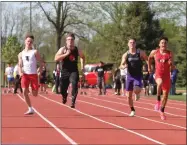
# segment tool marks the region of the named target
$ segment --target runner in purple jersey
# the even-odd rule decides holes
[[[132,95],[134,91],[135,95],[135,101],[139,100],[140,96],[141,89],[142,85],[142,68],[143,64],[142,60],[148,61],[148,58],[144,51],[141,50],[136,48],[136,39],[132,38],[130,40],[129,38],[128,44],[129,50],[125,53],[123,54],[121,63],[120,68],[124,68],[127,67],[128,72],[127,70],[126,83],[126,95],[128,98],[128,102],[131,109],[131,114],[130,112],[129,116],[134,116],[135,114],[135,108],[134,110]]]

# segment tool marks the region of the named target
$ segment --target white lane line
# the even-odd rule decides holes
[[[34,111],[45,121],[51,126],[58,132],[67,140],[70,142],[68,143],[71,143],[73,145],[79,145],[77,143],[66,134],[55,125],[46,118],[41,114],[33,107]],[[25,101],[18,93],[17,95],[21,100],[25,102]]]
[[[118,104],[125,106],[129,106],[129,105],[122,103],[112,101],[100,99],[93,97],[83,96],[83,97],[95,99],[107,102],[111,103]],[[179,117],[186,118],[186,116],[173,114],[168,112],[164,112],[167,114],[172,115],[170,116],[175,116]],[[155,112],[153,109],[144,108],[144,107],[135,106],[136,108],[140,108],[146,110],[152,111]],[[123,98],[123,100],[124,100],[124,99]]]
[[[187,106],[184,104],[182,104],[170,102],[170,100],[168,100],[168,105],[172,104],[182,106]],[[150,102],[149,101],[153,102],[151,101],[155,101],[154,100],[150,100],[145,98],[146,97],[142,97],[142,100]]]
[[[171,116],[182,117],[182,118],[187,118],[187,116],[184,116],[184,115],[177,115],[169,112],[165,112],[166,114],[171,115]],[[122,100],[127,102],[127,100],[124,99],[124,98],[122,99],[122,98],[117,98],[117,97],[115,98],[110,96],[107,96],[107,98],[111,98],[114,99],[114,100],[117,99],[117,100]],[[143,107],[138,107],[138,106],[136,106],[137,108],[141,108],[145,110],[154,111],[155,112],[153,109],[143,108]],[[81,97],[85,95],[81,95]],[[91,98],[95,98],[95,97],[91,97]],[[140,103],[140,102],[136,102],[136,103]],[[122,105],[125,105],[125,104],[122,104]],[[52,93],[50,93],[51,95]],[[120,102],[119,104],[121,104]],[[126,105],[127,107],[128,105]],[[117,102],[114,102],[117,103]],[[148,103],[150,105],[150,104]],[[54,94],[53,95],[54,95]],[[55,94],[56,95],[56,94]],[[88,96],[88,95],[87,95]],[[85,96],[86,97],[86,96]],[[97,96],[96,96],[97,97]],[[141,98],[140,99],[141,99]],[[105,101],[106,101],[106,100]],[[154,105],[153,105],[154,106]],[[168,106],[167,106],[168,107]]]
[[[42,96],[43,98],[55,103],[60,105],[63,106],[67,107],[79,113],[94,119],[104,123],[107,124],[108,124],[117,128],[123,129],[124,130],[128,132],[130,132],[139,136],[155,143],[159,144],[163,144],[166,145],[164,143],[160,142],[149,137],[134,131],[128,129],[118,125],[111,123],[107,121],[105,121],[96,117],[93,116],[80,111],[76,109],[73,109],[68,106],[61,103],[52,99],[46,98],[45,96],[41,95],[40,94],[41,98]]]
[[[172,108],[173,109],[186,111],[186,109],[183,109],[175,107],[167,106],[167,108]],[[136,103],[142,104],[146,104],[154,106],[155,104],[143,102],[140,102],[136,101]],[[116,96],[116,98],[109,96],[106,97],[117,99],[119,100],[123,100],[125,99],[118,98]],[[140,98],[141,100],[141,97]],[[125,101],[126,101],[127,100],[125,100]]]
[[[95,106],[102,108],[103,108],[114,111],[115,112],[121,113],[126,115],[130,115],[127,113],[123,112],[119,110],[113,109],[112,108],[100,105],[88,102],[79,100],[77,100],[77,101],[89,104]],[[168,123],[155,120],[154,120],[144,117],[136,115],[135,114],[136,117],[147,120],[154,122],[157,122],[158,123],[167,125],[172,126],[179,128],[185,129],[186,131],[186,127],[184,127],[172,124]]]
[[[185,101],[181,101],[168,99],[168,104],[174,104],[179,105],[186,106]],[[140,98],[142,98],[147,101],[155,101],[152,99],[146,99],[148,98],[143,96]],[[107,91],[111,94],[109,95],[113,95],[113,92],[111,91]],[[92,90],[91,90],[92,92],[94,91]],[[124,95],[124,97],[125,97],[125,96]]]
[[[168,104],[174,104],[179,105],[186,106],[185,101],[174,100],[168,99]],[[144,96],[140,97],[143,98],[148,101],[155,101],[152,99],[146,99],[148,98]],[[114,95],[114,92],[111,90],[106,91],[111,95]],[[90,89],[88,89],[89,91],[94,92],[94,90]],[[115,96],[116,96],[116,95],[115,94]],[[124,95],[124,97],[125,97],[125,96]]]

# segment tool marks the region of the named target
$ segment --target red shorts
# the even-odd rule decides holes
[[[31,84],[31,85],[32,90],[38,90],[39,87],[38,82],[38,75],[36,74],[23,74],[23,76],[21,78],[21,84],[22,88],[29,88],[29,84]]]
[[[167,75],[163,76],[161,76],[156,74],[155,76],[155,80],[159,78],[161,78],[163,82],[162,83],[162,90],[168,92],[170,91],[170,83],[171,85],[170,75],[165,76]]]

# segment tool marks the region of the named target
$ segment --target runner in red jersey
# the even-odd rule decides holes
[[[173,55],[171,51],[167,50],[168,40],[168,38],[166,37],[162,37],[159,42],[159,48],[156,49],[151,51],[151,52],[148,59],[148,69],[149,73],[151,70],[152,58],[154,58],[155,62],[155,80],[157,84],[157,101],[155,106],[155,110],[160,112],[161,119],[164,120],[166,119],[166,115],[165,117],[164,110],[168,99],[168,95],[170,88],[170,72],[173,65]],[[160,100],[161,90],[163,91],[163,95],[162,102]]]

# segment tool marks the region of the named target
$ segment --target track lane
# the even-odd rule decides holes
[[[167,113],[174,116],[186,118],[186,107],[185,109],[183,108],[179,108],[171,107],[173,108],[168,107],[168,104],[165,109],[166,111],[165,110],[166,115]],[[114,101],[128,103],[127,101],[127,97],[123,96],[125,97],[121,97],[111,94],[113,93],[107,93],[109,94],[105,96],[101,96],[97,95],[97,94],[96,90],[89,90],[89,91],[88,95],[92,95],[93,93],[93,96],[98,97],[104,97],[106,98],[107,96],[107,99],[116,100]],[[154,109],[155,101],[153,103],[153,100],[150,104],[150,102],[146,102],[142,100],[142,96],[139,101],[134,101],[134,104],[140,107],[142,107],[147,108],[152,110]]]
[[[5,144],[63,144],[69,144],[69,142],[63,137],[59,134],[49,125],[44,121],[36,114],[35,114],[31,116],[26,116],[24,115],[24,111],[26,111],[27,107],[25,103],[18,98],[17,95],[9,94],[3,94],[2,97],[2,143]]]
[[[117,142],[121,141],[121,144],[151,144],[155,143],[164,144],[157,141],[155,140],[156,142],[150,142],[150,140],[154,140],[148,137],[148,139],[144,139],[147,137],[145,136],[140,134],[136,134],[136,131],[129,130],[115,124],[113,124],[107,121],[100,119],[101,117],[99,116],[106,116],[110,118],[112,117],[113,119],[116,118],[116,114],[114,111],[113,113],[109,111],[99,111],[97,112],[93,111],[97,114],[91,114],[91,117],[89,112],[85,114],[86,111],[85,110],[90,110],[94,109],[94,108],[83,105],[81,106],[84,108],[84,111],[81,111],[76,109],[73,111],[79,112],[77,113],[82,114],[86,116],[87,116],[92,119],[97,120],[96,122],[99,122],[103,124],[108,124],[111,126],[113,126],[119,129],[123,129],[123,130],[117,133],[112,133],[109,135],[107,135],[111,130],[104,133],[100,131],[99,131],[96,133],[100,136],[104,136],[102,135],[104,134],[108,136],[101,139],[99,143],[100,145],[102,141],[103,143],[101,144],[106,144],[106,142],[110,144],[118,144]],[[64,106],[61,102],[61,99],[58,98],[60,97],[59,95],[55,97],[56,96],[49,94],[51,95],[44,95],[40,96],[43,97],[47,100],[56,104],[59,104],[61,108]],[[94,145],[95,140],[90,140],[90,138],[88,143],[93,143]],[[87,140],[91,135],[89,136],[86,135]],[[95,124],[92,124],[92,126],[95,126]],[[81,123],[80,121],[80,125],[82,125]],[[125,135],[125,139],[124,141],[124,137]],[[116,141],[116,137],[118,138]],[[121,138],[119,141],[119,137]],[[70,106],[65,106],[68,107]],[[113,114],[112,116],[110,115]],[[142,136],[144,137],[139,137]],[[81,140],[83,140],[82,138]],[[69,102],[70,104],[70,101]],[[133,133],[130,133],[131,132]]]
[[[157,124],[140,119],[139,119],[135,117],[134,118],[128,117],[120,113],[113,115],[113,111],[105,109],[104,109],[101,107],[95,106],[102,103],[98,101],[96,102],[92,100],[87,102],[92,102],[94,105],[89,104],[81,102],[80,104],[79,99],[83,99],[84,98],[79,96],[78,99],[77,104],[77,108],[82,111],[102,119],[119,125],[124,127],[125,126],[133,130],[133,129],[137,131],[138,132],[153,138],[162,142],[166,141],[166,139],[170,143],[183,143],[185,142],[184,139],[178,140],[179,137],[181,137],[180,131],[183,135],[185,132],[185,130],[183,129],[175,128],[171,128],[165,125],[163,125]],[[168,140],[168,139],[172,137],[172,139]],[[101,114],[97,113],[99,112],[103,114]],[[177,135],[175,135],[176,133],[177,131]],[[158,133],[161,132],[162,130],[162,133]],[[57,100],[54,98],[53,98],[53,99]],[[108,103],[107,106],[109,106]],[[85,108],[86,105],[86,110]],[[137,123],[138,121],[138,125]],[[164,133],[164,137],[163,135]]]
[[[186,107],[186,101],[181,101],[168,99],[168,104],[169,106],[173,106],[177,105],[177,106],[182,108],[185,109]],[[142,100],[155,103],[156,99],[156,97],[150,96],[146,96],[146,98],[143,92],[142,90],[141,95]],[[114,97],[114,89],[107,89],[107,93],[112,94]],[[96,91],[96,89],[90,89],[90,88],[87,90],[94,91],[92,90]]]
[[[158,112],[156,112],[150,109],[143,108],[143,109],[139,107],[135,106],[135,110],[136,110],[137,117],[141,117],[140,118],[154,121],[158,123],[164,123],[172,126],[180,126],[180,128],[186,128],[185,124],[186,118],[184,118],[173,116],[167,116],[168,119],[164,121],[161,120]],[[121,102],[117,102],[106,99],[108,98],[99,97],[95,97],[83,96],[82,95],[81,100],[90,102],[94,102],[91,100],[95,100],[96,102],[104,104],[106,106],[110,106],[110,108],[113,108],[123,112],[127,114],[131,113],[130,112],[130,109],[128,105],[128,104]]]

